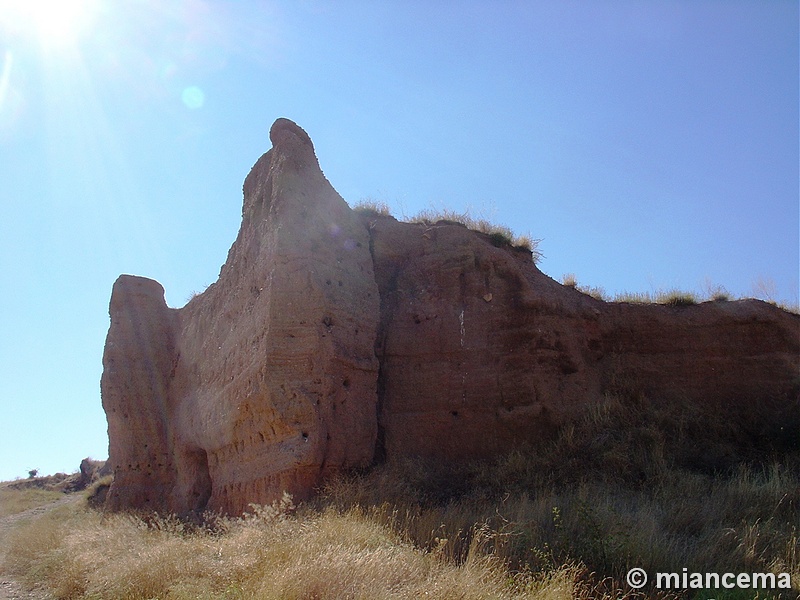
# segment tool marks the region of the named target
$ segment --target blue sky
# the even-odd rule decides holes
[[[35,467],[45,472],[74,471],[83,456],[107,457],[106,425],[98,391],[111,285],[121,272],[160,280],[174,308],[215,280],[240,224],[242,182],[254,161],[270,147],[268,129],[276,117],[291,117],[311,135],[326,177],[351,205],[367,197],[388,203],[398,218],[432,207],[467,210],[541,239],[542,270],[556,279],[572,272],[581,284],[603,287],[609,294],[677,288],[698,291],[722,285],[734,296],[759,296],[796,304],[800,264],[798,180],[798,7],[797,1],[391,2],[216,2],[209,0],[0,0],[0,341],[0,480],[22,476]]]

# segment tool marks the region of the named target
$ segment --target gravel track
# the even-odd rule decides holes
[[[4,540],[14,527],[21,521],[44,514],[62,505],[78,502],[83,496],[82,494],[70,494],[53,502],[12,515],[0,517],[0,600],[47,600],[51,597],[39,592],[31,592],[27,591],[7,573],[1,569],[7,552],[7,545]]]

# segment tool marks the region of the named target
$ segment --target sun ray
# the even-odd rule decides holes
[[[8,93],[11,70],[13,62],[13,54],[9,49],[4,52],[2,72],[0,72],[0,115],[2,115]]]
[[[89,29],[97,14],[98,8],[98,0],[0,0],[0,21],[6,28],[37,38],[42,47],[53,48],[76,43]]]

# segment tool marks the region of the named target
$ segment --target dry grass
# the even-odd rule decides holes
[[[624,575],[634,565],[651,572],[680,572],[684,568],[698,572],[789,572],[796,587],[786,598],[795,598],[800,590],[800,420],[796,406],[781,417],[791,435],[780,438],[764,434],[757,416],[751,421],[710,409],[706,412],[678,403],[667,405],[632,396],[616,395],[590,407],[583,421],[563,429],[557,439],[546,446],[515,451],[497,461],[452,467],[408,461],[388,464],[365,475],[330,483],[324,502],[344,510],[352,506],[372,506],[371,517],[403,533],[418,547],[441,553],[457,563],[463,561],[480,524],[487,549],[510,568],[539,573],[558,571],[566,564],[585,564],[583,583],[598,593],[599,580],[607,593],[625,594]]]
[[[742,299],[749,299],[745,296],[737,297],[728,292],[723,286],[713,284],[709,282],[704,283],[701,292],[685,291],[676,288],[662,289],[652,292],[619,292],[612,296],[607,293],[604,288],[579,284],[574,273],[567,273],[562,276],[561,282],[564,286],[573,288],[600,301],[639,304],[661,304],[669,306],[689,306],[704,302],[725,302]],[[753,298],[765,301],[791,313],[800,314],[800,303],[796,301],[784,301],[778,302],[774,300],[774,293],[766,294],[756,289],[756,293]]]
[[[696,304],[702,301],[699,295],[690,291],[683,291],[676,289],[660,290],[652,294],[647,292],[641,293],[633,293],[625,292],[618,294],[614,297],[614,302],[622,302],[644,304],[662,304],[670,306],[688,306]],[[716,301],[724,301],[728,298],[715,298]]]
[[[532,238],[531,234],[517,235],[508,227],[493,223],[485,218],[474,218],[467,211],[459,212],[447,209],[428,209],[420,212],[409,221],[416,223],[434,224],[444,221],[463,225],[469,229],[487,235],[492,243],[499,247],[506,245],[527,250],[531,252],[534,262],[539,262],[542,256],[538,246],[541,240]]]
[[[216,519],[211,526],[193,529],[174,519],[102,514],[84,510],[58,510],[18,530],[12,538],[6,567],[25,578],[29,585],[42,584],[57,598],[150,599],[221,599],[226,598],[271,599],[318,598],[342,599],[421,598],[544,598],[563,599],[577,597],[586,586],[581,582],[582,570],[571,565],[537,576],[510,572],[498,558],[485,550],[480,536],[475,536],[464,560],[458,563],[446,558],[440,550],[426,551],[417,547],[392,528],[358,507],[342,511],[332,507],[319,511],[303,508],[295,511],[289,502],[240,519]]]
[[[352,207],[354,211],[362,213],[372,214],[382,216],[391,216],[391,210],[389,206],[386,202],[368,197],[361,200]]]
[[[582,421],[563,429],[552,442],[514,451],[494,461],[449,466],[402,460],[331,481],[316,501],[295,507],[289,498],[271,507],[257,507],[245,518],[208,517],[201,527],[165,517],[99,513],[86,508],[64,507],[17,529],[12,535],[5,567],[32,584],[42,585],[57,598],[77,599],[368,598],[642,598],[624,585],[626,571],[634,565],[653,572],[789,572],[796,587],[782,596],[762,593],[759,597],[795,598],[800,592],[800,420],[791,410],[782,421],[792,434],[782,439],[754,435],[759,423],[734,426],[728,416],[675,403],[668,405],[621,392],[590,407]],[[649,597],[671,597],[648,590]],[[724,597],[718,592],[694,597]]]
[[[469,211],[458,212],[450,209],[443,208],[423,210],[406,222],[433,225],[437,223],[445,222],[463,225],[468,229],[482,233],[488,236],[491,243],[498,247],[508,246],[529,251],[536,264],[544,257],[538,247],[542,240],[533,238],[530,234],[515,234],[509,227],[493,223],[489,219],[481,217],[477,218],[470,215]],[[391,210],[386,202],[370,198],[364,198],[353,206],[353,210],[362,213],[381,216],[391,216]]]
[[[14,489],[9,486],[9,481],[0,485],[0,517],[3,517],[20,513],[35,507],[45,505],[57,500],[64,496],[61,492],[32,487],[25,489]]]
[[[660,290],[652,293],[648,292],[622,292],[610,297],[602,287],[594,287],[578,284],[574,274],[565,274],[562,278],[562,284],[603,301],[638,304],[661,304],[669,306],[690,306],[705,301],[713,301],[718,302],[727,301],[731,299],[727,293],[719,292],[704,296],[691,291],[683,291],[678,289]]]
[[[476,536],[475,523],[483,523],[487,529],[481,531],[488,550],[504,564],[533,573],[554,573],[567,564],[585,564],[583,583],[596,591],[599,577],[585,577],[592,572],[606,580],[610,592],[624,594],[624,574],[634,565],[650,572],[680,572],[684,567],[700,572],[790,572],[796,586],[800,581],[798,510],[800,482],[795,468],[777,463],[763,470],[744,469],[731,477],[716,477],[687,473],[674,474],[650,489],[588,480],[573,486],[531,485],[528,491],[519,491],[519,482],[512,482],[511,491],[499,498],[475,492],[440,505],[422,506],[404,501],[373,511],[370,516],[406,533],[418,546],[440,553],[457,563],[463,561]],[[519,453],[496,465],[497,470],[517,471],[529,458]],[[352,488],[347,485],[346,492],[333,500],[345,505]],[[363,484],[366,497],[374,493],[369,481]]]
[[[689,306],[708,301],[715,302],[725,302],[737,299],[730,294],[725,287],[706,280],[701,293],[674,288],[662,289],[652,292],[620,292],[611,297],[603,287],[578,284],[575,274],[569,273],[562,276],[562,284],[605,302],[641,304],[659,304],[678,307]],[[487,235],[491,243],[498,247],[508,246],[529,251],[534,262],[538,264],[544,257],[539,247],[542,240],[534,238],[529,234],[515,234],[510,227],[494,223],[484,217],[473,217],[468,210],[461,212],[445,208],[433,208],[423,210],[406,221],[413,223],[421,223],[429,225],[444,222],[460,224],[471,230]],[[771,279],[759,277],[753,285],[754,297],[770,303],[788,312],[800,314],[800,301],[776,301],[777,287]],[[353,210],[362,213],[388,217],[392,216],[390,207],[386,202],[369,197],[361,200],[353,206]]]

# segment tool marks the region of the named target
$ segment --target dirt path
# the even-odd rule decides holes
[[[82,498],[82,494],[71,494],[53,502],[12,515],[0,518],[0,568],[1,570],[7,551],[7,545],[4,540],[18,522],[41,515],[65,504],[78,502]],[[0,600],[46,600],[47,596],[40,593],[28,592],[6,573],[0,570]]]

